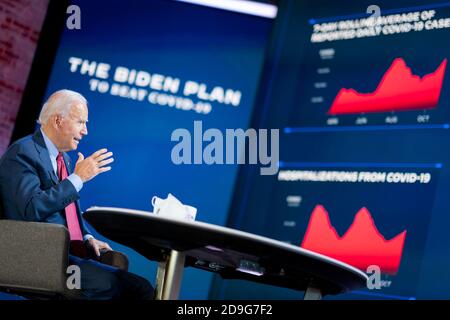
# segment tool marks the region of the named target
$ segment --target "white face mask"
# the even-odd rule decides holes
[[[180,202],[176,197],[169,193],[167,199],[162,199],[158,197],[154,196],[152,199],[152,204],[154,208],[153,213],[164,217],[178,219],[182,220],[191,221],[195,220],[197,209],[191,206],[185,205]]]

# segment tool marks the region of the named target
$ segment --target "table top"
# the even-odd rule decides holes
[[[163,261],[172,249],[186,253],[186,261],[185,266],[193,267],[220,274],[224,279],[241,279],[304,291],[309,286],[314,286],[321,289],[323,295],[343,293],[366,286],[367,276],[364,272],[347,264],[326,256],[302,248],[297,246],[258,235],[230,228],[197,221],[187,221],[164,217],[147,211],[108,207],[91,207],[82,216],[102,235],[112,240],[132,248],[150,260]]]

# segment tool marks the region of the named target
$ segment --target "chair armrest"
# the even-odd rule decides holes
[[[21,291],[41,293],[58,294],[64,294],[66,285],[66,272],[68,264],[68,256],[69,236],[67,228],[63,226],[55,224],[6,220],[0,220],[0,287]]]

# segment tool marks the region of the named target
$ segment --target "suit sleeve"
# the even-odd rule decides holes
[[[79,195],[72,183],[66,179],[54,185],[49,184],[48,188],[43,187],[38,170],[44,170],[35,164],[35,160],[23,154],[18,153],[16,157],[8,159],[9,180],[7,185],[11,187],[14,194],[14,201],[16,206],[19,210],[24,220],[33,221],[43,221],[56,212],[63,210],[68,204],[79,199]]]

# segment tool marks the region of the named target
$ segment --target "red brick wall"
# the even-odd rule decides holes
[[[8,145],[11,137],[22,96],[30,70],[42,26],[48,5],[48,0],[0,0],[0,155],[4,152]]]

